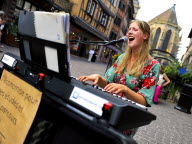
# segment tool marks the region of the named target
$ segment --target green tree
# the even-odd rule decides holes
[[[173,102],[177,101],[178,98],[176,96],[176,92],[181,90],[181,89],[183,85],[183,80],[182,76],[179,72],[179,69],[182,68],[182,67],[179,62],[176,61],[172,63],[171,64],[166,66],[164,70],[164,71],[171,81],[171,82],[168,88],[169,90],[168,100],[169,100]]]

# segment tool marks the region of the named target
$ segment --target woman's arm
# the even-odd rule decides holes
[[[170,80],[166,74],[164,72],[163,77],[166,81],[167,82],[163,84],[162,87],[163,87],[169,84],[170,82]]]
[[[144,97],[141,95],[135,92],[126,86],[121,84],[111,83],[107,85],[104,89],[108,92],[117,94],[122,93],[129,99],[133,101],[143,105],[146,106],[147,106],[147,103]]]
[[[91,74],[93,75],[85,76],[81,76],[77,79],[83,82],[90,81],[94,82],[92,84],[92,85],[96,85],[96,84],[101,87],[104,88],[108,83],[106,79],[102,77],[98,74]]]
[[[147,103],[145,98],[143,98],[145,97],[133,91],[129,88],[125,91],[127,91],[125,94],[127,98],[133,101],[143,105],[146,106],[147,106]]]

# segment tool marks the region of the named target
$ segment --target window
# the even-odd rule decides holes
[[[116,17],[114,21],[114,25],[115,23],[119,28],[121,23],[121,18],[117,17]]]
[[[17,0],[17,6],[16,10],[18,10],[18,11],[22,9],[28,11],[36,11],[38,8],[34,5],[32,5],[29,1],[21,0]]]
[[[168,30],[166,33],[163,43],[162,48],[161,49],[165,51],[167,49],[171,35],[172,34],[171,30]]]
[[[109,38],[111,40],[115,40],[117,36],[117,34],[112,31],[111,32]]]
[[[37,7],[33,5],[31,7],[31,11],[36,11],[37,9]]]
[[[107,0],[112,4],[114,4],[114,1],[116,0]]]
[[[99,21],[101,25],[106,26],[108,21],[109,16],[103,11],[102,10],[100,16]]]
[[[123,13],[125,9],[125,7],[124,3],[120,1],[119,6],[119,8]]]
[[[157,41],[158,42],[161,31],[161,30],[162,29],[158,28],[155,35],[152,48],[155,49],[157,45]]]
[[[21,8],[22,8],[24,1],[25,0],[17,0],[16,6],[20,7]]]
[[[92,7],[90,13],[91,16],[93,16],[96,4],[94,3],[96,2],[93,2]]]
[[[87,10],[86,10],[88,14],[91,14],[89,15],[93,16],[96,5],[96,2],[92,0],[89,0],[87,7]]]
[[[31,6],[31,4],[29,2],[25,1],[24,6],[24,10],[28,10],[26,11],[30,10]]]
[[[91,9],[92,1],[93,0],[89,0],[87,7],[87,13],[89,13]]]

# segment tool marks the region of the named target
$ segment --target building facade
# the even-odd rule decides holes
[[[134,16],[132,17],[136,18],[139,10],[140,8],[139,0],[133,0],[134,8]]]
[[[3,10],[5,12],[6,16],[7,16],[11,19],[14,15],[15,10],[16,6],[17,0],[1,0],[0,3],[0,10]]]
[[[189,34],[188,38],[190,38],[190,41],[188,46],[187,49],[186,53],[184,54],[181,61],[182,65],[186,65],[187,69],[188,70],[192,69],[192,28]]]
[[[119,3],[118,10],[115,18],[114,21],[111,32],[109,38],[111,40],[118,39],[125,35],[126,35],[128,27],[130,23],[130,21],[134,19],[133,14],[134,16],[134,11],[133,0],[121,0]]]
[[[4,11],[5,12],[5,16],[8,17],[8,24],[12,23],[13,19],[15,21],[14,24],[15,30],[17,26],[17,22],[20,10],[33,11],[64,11],[68,13],[72,12],[71,11],[72,3],[68,3],[70,2],[67,0],[61,0],[63,1],[55,0],[54,2],[51,0],[1,0],[0,5],[0,9]],[[16,34],[12,35],[11,33],[13,32],[9,32],[7,36],[6,34],[5,41],[5,43],[12,46],[18,47],[18,41],[15,41],[16,38],[17,40],[17,36]]]
[[[181,27],[178,25],[177,20],[175,8],[175,4],[174,6],[162,13],[148,22],[151,28],[151,36],[150,41],[151,39],[151,45],[152,49],[159,49],[168,52],[174,56],[175,57],[177,56],[179,45],[181,38],[179,34],[181,30]]]
[[[0,9],[2,9],[9,18],[10,19],[12,19],[14,16],[18,16],[20,10],[33,11],[54,11],[52,10],[64,11],[70,13],[72,5],[73,4],[68,1],[70,0],[54,0],[54,2],[51,0],[1,0],[0,5]]]
[[[110,49],[116,52],[119,50],[115,47],[110,48],[103,46],[100,44],[90,45],[92,44],[81,43],[82,40],[84,42],[89,41],[107,41],[120,38],[126,33],[126,30],[130,20],[132,20],[134,12],[133,0],[53,0],[5,0],[1,0],[0,7],[6,14],[9,18],[10,22],[14,17],[19,17],[19,10],[34,11],[47,11],[58,12],[62,11],[66,12],[70,14],[70,40],[76,40],[80,42],[70,42],[71,53],[83,57],[88,57],[90,49],[97,50],[98,54],[97,58],[98,60],[105,55],[106,49]],[[121,21],[119,26],[116,30],[117,37],[111,37],[111,32],[114,22],[118,23],[119,19]]]
[[[104,41],[109,40],[109,36],[114,19],[116,15],[119,3],[120,0],[53,0],[55,1],[49,0],[5,0],[1,3],[1,7],[5,12],[6,14],[11,20],[14,16],[18,16],[20,10],[33,11],[63,11],[69,13],[71,17],[71,21],[70,30],[71,31],[70,36],[71,39],[75,39],[81,41]],[[83,43],[74,43],[76,44],[71,43],[71,53],[75,54],[79,56],[87,57],[89,49],[97,49],[101,52],[100,48],[98,46],[94,45],[94,46],[82,44]]]
[[[126,35],[129,25],[131,21],[131,20],[135,19],[134,14],[134,9],[133,0],[121,0],[119,3],[117,13],[115,18],[114,21],[110,34],[109,39],[111,40],[115,40],[120,38]],[[123,52],[127,46],[127,45],[126,41],[125,43],[117,43],[116,46],[119,49]],[[110,55],[109,56],[108,59],[110,59],[110,58],[114,53],[109,48],[108,52],[106,49],[105,52]]]
[[[74,5],[73,5],[71,13],[71,27],[70,31],[71,31],[70,35],[70,39],[74,39],[80,41],[107,41],[109,40],[109,36],[112,26],[115,17],[117,12],[119,1],[120,0],[73,0]],[[91,49],[97,51],[98,51],[97,58],[99,61],[103,55],[104,48],[105,47],[98,44],[92,45],[84,43],[72,43],[70,44],[71,48],[71,53],[80,56],[84,57],[88,57],[89,51]]]

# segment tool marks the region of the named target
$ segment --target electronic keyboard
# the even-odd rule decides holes
[[[43,92],[43,93],[47,95],[52,94],[55,98],[59,98],[64,102],[70,105],[79,111],[83,112],[83,113],[92,117],[99,122],[104,122],[107,126],[111,126],[121,131],[146,125],[151,123],[151,121],[155,120],[156,116],[147,110],[147,107],[144,106],[128,99],[111,93],[105,92],[105,90],[97,86],[92,85],[79,81],[75,78],[71,77],[69,82],[64,81],[45,72],[40,69],[33,67],[25,63],[18,59],[16,59],[9,54],[5,54],[2,60],[6,68],[5,56],[7,60],[8,55],[9,56],[16,60],[15,61],[11,60],[14,65],[10,65],[13,67],[8,66],[17,76],[29,83],[33,85]]]
[[[148,111],[146,107],[142,105],[123,97],[113,94],[106,92],[101,88],[97,86],[93,86],[89,84],[79,81],[74,78],[71,78],[71,82],[67,83],[56,78],[51,78],[53,79],[49,80],[45,78],[44,87],[46,90],[56,94],[59,97],[65,101],[66,101],[78,109],[93,116],[98,120],[100,120],[104,121],[110,126],[112,126],[116,128],[121,131],[128,130],[126,129],[136,128],[145,125],[149,124],[151,121],[156,119],[156,116]]]

